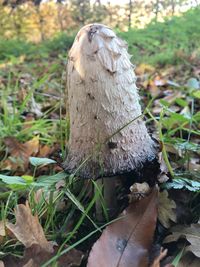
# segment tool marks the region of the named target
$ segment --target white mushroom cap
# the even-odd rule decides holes
[[[127,51],[127,44],[117,36],[111,29],[104,25],[95,23],[85,26],[78,32],[73,45],[69,53],[69,57],[67,69],[67,82],[70,122],[70,134],[68,151],[68,155],[64,163],[64,168],[72,174],[79,168],[79,176],[85,178],[94,178],[110,176],[126,173],[141,167],[147,161],[152,161],[155,157],[155,149],[154,144],[147,131],[145,124],[141,118],[132,121],[142,114],[136,84],[136,77],[130,60],[130,56]]]

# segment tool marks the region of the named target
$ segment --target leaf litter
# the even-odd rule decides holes
[[[5,267],[23,267],[27,266],[32,267],[39,267],[58,253],[58,246],[55,242],[47,241],[45,236],[44,231],[40,223],[37,215],[33,215],[27,201],[26,205],[22,204],[17,205],[16,210],[15,208],[16,223],[14,224],[7,222],[6,226],[14,235],[25,247],[23,258],[19,260],[13,256],[7,256],[3,258],[3,262],[5,265]],[[79,266],[81,262],[83,257],[83,253],[75,249],[71,249],[71,251],[61,256],[57,262],[58,266],[62,267],[75,266]]]

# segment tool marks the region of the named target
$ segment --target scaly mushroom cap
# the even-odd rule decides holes
[[[133,66],[130,61],[130,56],[127,51],[127,44],[122,40],[109,28],[101,24],[91,24],[82,28],[78,33],[69,54],[67,70],[67,80],[70,123],[70,134],[68,151],[68,155],[63,165],[66,170],[71,173],[78,171],[79,176],[85,178],[94,178],[110,176],[126,173],[141,167],[147,161],[152,161],[155,157],[155,151],[154,144],[147,131],[145,124],[141,118],[134,119],[141,115],[141,109],[136,84],[136,77],[133,70]]]

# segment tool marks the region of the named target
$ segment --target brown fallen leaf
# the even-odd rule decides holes
[[[51,253],[55,250],[53,250],[53,245],[52,243],[47,241],[43,231],[42,227],[39,222],[37,215],[36,216],[32,216],[30,208],[27,201],[26,205],[21,204],[17,205],[16,210],[15,208],[16,223],[15,225],[11,223],[7,222],[6,226],[16,237],[19,241],[23,243],[26,248],[28,248],[32,246],[33,245],[37,245],[42,249],[40,250],[46,251]]]
[[[164,160],[162,152],[163,146],[163,145],[160,141],[161,147],[160,152],[158,154],[158,161],[160,165],[160,175],[159,173],[157,180],[158,178],[159,183],[163,183],[169,180],[168,174],[169,172],[168,168]]]
[[[175,210],[176,208],[176,204],[174,200],[169,199],[168,194],[168,193],[165,189],[163,192],[159,192],[158,199],[159,202],[158,207],[158,218],[160,222],[165,228],[169,228],[171,225],[171,221],[176,222],[176,214]]]
[[[11,223],[6,223],[6,227],[12,232],[19,241],[23,243],[26,248],[24,252],[24,256],[20,260],[15,257],[11,256],[6,256],[3,260],[6,267],[39,267],[58,253],[59,248],[53,242],[47,241],[43,231],[42,227],[39,222],[37,215],[33,216],[30,209],[30,208],[27,202],[26,205],[20,204],[15,208],[16,223],[15,225]],[[57,262],[57,266],[60,267],[80,266],[81,261],[83,256],[82,252],[75,249],[71,249],[68,253],[66,253],[59,258]]]
[[[1,260],[0,262],[0,267],[4,267],[5,266],[3,262]]]
[[[31,259],[27,262],[29,263],[27,263],[22,267],[37,267],[37,265],[38,264],[34,263],[33,259]]]
[[[94,245],[89,256],[87,267],[147,267],[149,263],[149,251],[152,245],[153,237],[156,225],[157,217],[157,188],[154,188],[150,194],[146,197],[136,202],[131,203],[127,209],[123,212],[122,216],[119,220],[114,222],[106,228],[98,241]]]
[[[180,262],[179,262],[177,267],[199,267],[200,265],[200,259],[194,256],[192,253],[189,252],[187,253],[181,258]]]
[[[48,157],[52,152],[54,148],[50,147],[47,145],[41,145],[39,150],[38,157]]]
[[[39,250],[38,246],[33,245],[32,247],[25,249],[25,251],[22,259],[17,258],[12,256],[7,256],[3,258],[4,264],[2,267],[13,267],[41,267],[41,265],[45,263],[57,254],[59,248],[55,248],[53,253],[50,253],[45,251]],[[83,253],[75,249],[71,249],[70,251],[63,255],[57,260],[56,265],[58,267],[80,267],[83,256]],[[66,250],[67,246],[63,248]],[[50,266],[54,266],[52,265],[47,265]]]
[[[35,115],[32,113],[30,112],[26,114],[24,122],[22,127],[23,129],[23,130],[31,128],[33,125],[34,120],[35,122]]]
[[[161,248],[159,255],[155,258],[153,262],[150,266],[151,267],[160,267],[160,263],[162,259],[166,257],[167,253],[167,249],[163,250],[163,248]]]
[[[150,65],[143,63],[139,65],[138,65],[135,70],[137,75],[140,76],[140,75],[144,75],[146,73],[151,73],[155,72],[155,68],[151,65]]]
[[[200,258],[200,223],[196,223],[198,224],[190,224],[192,225],[187,227],[183,225],[178,225],[171,228],[170,230],[172,233],[172,234],[166,237],[164,241],[167,243],[175,241],[182,237],[186,239],[190,244],[190,245],[186,247],[186,251],[191,251],[195,256]]]
[[[10,156],[3,163],[3,169],[10,169],[15,170],[19,168],[23,170],[27,169],[29,161],[29,157],[31,156],[35,156],[38,152],[39,148],[39,136],[35,136],[30,140],[25,143],[21,143],[14,137],[6,137],[4,140],[8,153],[9,151]]]
[[[185,164],[187,166],[188,170],[193,171],[200,171],[200,161],[199,157],[197,158],[191,158],[188,164],[187,162],[187,165]]]

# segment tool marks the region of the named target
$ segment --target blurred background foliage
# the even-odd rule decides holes
[[[131,54],[135,55],[135,62],[145,62],[154,64],[158,63],[165,64],[178,62],[180,57],[190,54],[195,51],[199,55],[198,45],[200,40],[200,29],[198,26],[200,22],[200,0],[153,0],[117,1],[68,0],[47,1],[35,0],[0,0],[0,60],[10,59],[23,55],[27,57],[49,56],[49,54],[62,53],[68,50],[72,43],[76,32],[84,24],[95,22],[99,22],[116,29],[122,37],[128,41]]]

